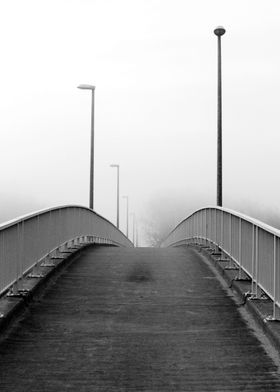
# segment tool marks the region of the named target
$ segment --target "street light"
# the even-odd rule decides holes
[[[221,36],[225,34],[226,30],[222,26],[218,26],[214,31],[214,33],[217,37],[218,47],[218,80],[217,103],[217,206],[222,206],[222,94],[221,61]]]
[[[128,196],[123,196],[124,199],[126,199],[126,235],[128,238],[129,232],[129,201]]]
[[[139,221],[135,220],[135,246],[138,247],[138,222]]]
[[[132,216],[132,242],[135,246],[135,218],[136,220],[135,215],[135,213],[133,212],[129,214]]]
[[[82,84],[77,87],[80,89],[87,90],[91,90],[92,92],[92,99],[91,120],[91,138],[90,157],[90,179],[89,200],[89,207],[94,210],[94,96],[95,86],[84,84]]]
[[[111,164],[110,167],[117,168],[117,226],[119,229],[119,165],[117,164]]]

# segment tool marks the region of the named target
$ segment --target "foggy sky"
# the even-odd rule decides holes
[[[95,151],[95,210],[115,223],[116,171],[108,166],[112,163],[120,163],[121,195],[129,195],[131,210],[136,212],[139,220],[146,219],[156,198],[164,196],[171,200],[167,207],[179,202],[195,208],[216,204],[216,37],[212,32],[217,25],[223,25],[227,32],[222,38],[223,62],[223,120],[224,206],[246,212],[246,205],[280,212],[280,188],[277,170],[280,166],[279,144],[280,140],[279,92],[280,82],[280,4],[278,0],[253,1],[119,0],[11,0],[1,2],[0,25],[1,42],[0,103],[0,185],[0,214],[1,220],[43,207],[67,204],[88,204],[90,119],[90,92],[76,89],[80,83],[96,84]],[[124,202],[121,198],[121,227],[124,228]]]

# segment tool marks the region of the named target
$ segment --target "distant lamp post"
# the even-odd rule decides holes
[[[126,235],[128,238],[129,232],[129,201],[128,196],[123,196],[124,199],[126,199]]]
[[[222,26],[218,26],[214,31],[214,33],[218,39],[218,80],[217,103],[217,206],[222,206],[222,80],[221,57],[221,36],[225,34],[226,30]]]
[[[119,229],[119,165],[117,164],[111,164],[110,167],[117,168],[117,226]]]
[[[90,156],[90,176],[89,203],[89,207],[94,210],[94,98],[95,86],[84,84],[82,84],[77,87],[80,89],[87,90],[91,90],[92,94],[92,98],[91,119],[91,137]]]
[[[132,220],[132,243],[135,245],[133,246],[137,246],[136,241],[137,243],[136,228],[136,218],[135,213],[130,213],[130,215],[131,215],[133,219]]]
[[[138,222],[136,219],[135,226],[135,245],[137,248],[139,244],[138,237]]]

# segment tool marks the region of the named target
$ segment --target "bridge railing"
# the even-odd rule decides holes
[[[239,270],[239,279],[243,270],[251,279],[252,283],[250,296],[258,299],[262,292],[266,293],[273,301],[273,312],[272,319],[279,319],[280,293],[280,231],[259,221],[234,211],[228,209],[216,207],[209,207],[198,210],[185,219],[175,228],[161,245],[163,247],[180,245],[181,244],[194,244],[207,245],[211,244],[237,265]]]
[[[102,244],[108,244],[129,247],[134,246],[122,232],[117,229],[113,224],[93,211],[87,208],[79,206],[64,206],[43,210],[5,223],[0,226],[0,296],[10,288],[16,288],[20,279],[49,258],[55,258],[59,252],[66,251],[68,247],[79,247],[94,242]]]

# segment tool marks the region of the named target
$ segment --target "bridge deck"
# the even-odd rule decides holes
[[[32,305],[28,315],[20,322],[19,326],[0,347],[0,391],[91,391],[266,391],[280,390],[280,379],[277,367],[241,316],[236,306],[198,254],[187,248],[165,249],[130,249],[91,247],[74,263],[69,266],[41,300]]]

